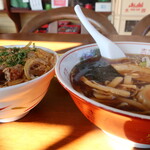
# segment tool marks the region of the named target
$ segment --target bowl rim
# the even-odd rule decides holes
[[[62,61],[63,63],[64,58],[68,56],[70,54],[83,49],[87,47],[97,47],[97,44],[95,43],[91,44],[89,44],[76,47],[66,52],[62,55],[60,57],[56,64],[55,68],[55,72],[58,80],[61,84],[69,93],[69,94],[73,93],[74,94],[78,97],[79,97],[84,101],[93,105],[102,109],[115,113],[117,113],[117,114],[129,117],[140,119],[150,120],[150,116],[146,115],[138,114],[126,111],[111,107],[95,101],[91,99],[76,91],[72,86],[72,85],[70,86],[66,85],[61,75],[60,69],[60,65]],[[114,43],[121,44],[119,43],[124,44],[128,44],[126,43],[133,44],[143,44],[141,45],[145,44],[150,46],[150,43],[141,42],[137,42],[121,41],[122,42],[118,41],[120,42],[116,42]],[[70,80],[69,81],[70,83]]]
[[[36,48],[40,48],[45,51],[51,53],[53,53],[55,55],[56,59],[55,65],[47,72],[40,76],[31,80],[25,82],[10,86],[0,88],[0,92],[7,90],[11,90],[12,89],[21,87],[30,83],[33,83],[42,78],[43,78],[53,71],[55,71],[55,66],[58,60],[58,58],[59,58],[57,53],[51,49],[45,47],[39,46],[35,46]],[[7,47],[5,48],[10,47],[23,47],[27,45],[3,45],[3,47]],[[34,46],[30,46],[28,47],[32,47]]]

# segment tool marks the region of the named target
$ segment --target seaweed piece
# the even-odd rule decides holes
[[[99,66],[95,68],[94,66],[93,69],[86,72],[86,74],[84,76],[91,80],[94,80],[101,83],[101,82],[110,81],[114,79],[115,77],[122,76],[122,75],[115,70],[111,65],[106,65],[108,66]]]

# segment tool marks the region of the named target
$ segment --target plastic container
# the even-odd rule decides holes
[[[64,25],[66,26],[62,25],[60,27],[59,25],[58,32],[58,33],[65,34],[79,34],[81,29],[81,26],[79,25]]]

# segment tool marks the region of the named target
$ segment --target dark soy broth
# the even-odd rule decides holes
[[[71,83],[74,89],[88,97],[93,100],[118,109],[148,115],[150,115],[150,98],[146,94],[149,89],[150,92],[150,68],[147,66],[149,62],[150,57],[143,55],[130,55],[125,59],[117,60],[113,61],[113,62],[100,57],[96,57],[92,58],[82,61],[73,68],[70,74]]]

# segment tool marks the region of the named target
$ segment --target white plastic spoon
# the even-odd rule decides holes
[[[81,22],[93,38],[96,42],[100,50],[101,56],[108,59],[117,59],[124,58],[126,57],[122,50],[114,43],[110,40],[104,36],[99,32],[95,29],[95,28],[87,19],[83,13],[79,5],[76,5],[74,8],[75,11],[77,15]]]

